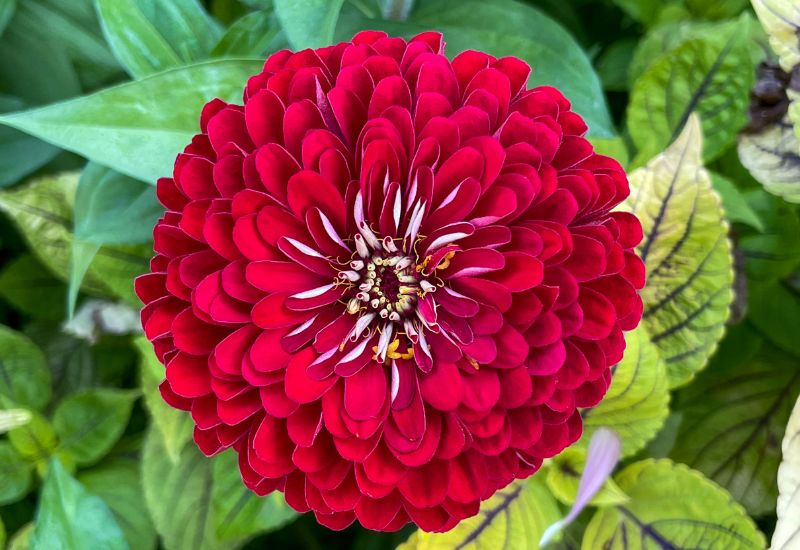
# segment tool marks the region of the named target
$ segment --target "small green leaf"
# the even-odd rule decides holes
[[[22,334],[0,325],[0,394],[4,399],[0,405],[6,406],[7,401],[11,406],[19,406],[41,410],[49,402],[51,394],[51,378],[44,354],[32,341]]]
[[[344,0],[306,0],[302,2],[291,0],[273,0],[274,8],[277,16],[292,48],[298,50],[328,46],[333,42],[334,31]]]
[[[634,83],[628,108],[628,126],[632,139],[640,150],[639,158],[645,160],[660,151],[675,139],[693,112],[697,112],[701,118],[706,139],[704,157],[709,160],[716,157],[733,142],[737,133],[745,124],[748,93],[754,78],[754,67],[749,48],[751,23],[745,16],[736,23],[685,41],[659,58]]]
[[[551,460],[546,471],[546,483],[552,494],[561,502],[571,506],[575,501],[579,488],[580,479],[586,463],[586,451],[575,447],[566,449]],[[591,505],[599,507],[625,503],[630,499],[610,477],[590,502]]]
[[[155,434],[159,436],[168,458],[174,463],[178,462],[182,450],[186,444],[192,437],[193,422],[188,412],[180,411],[173,408],[166,404],[160,394],[158,386],[164,380],[165,374],[164,366],[157,359],[153,351],[152,345],[145,337],[141,336],[134,339],[134,345],[139,353],[140,361],[139,365],[141,385],[145,404],[152,418]]]
[[[156,534],[145,506],[141,485],[138,458],[116,458],[109,461],[105,461],[89,470],[82,472],[77,479],[91,493],[101,498],[108,505],[132,550],[146,550],[154,548],[156,541]]]
[[[782,443],[782,461],[778,471],[777,481],[779,493],[776,512],[778,517],[771,543],[771,549],[776,550],[791,550],[792,546],[796,545],[798,533],[796,520],[800,515],[800,398],[797,399],[787,425]]]
[[[771,125],[757,133],[744,133],[740,136],[738,146],[739,158],[755,179],[761,183],[767,191],[793,203],[800,203],[800,141],[790,120],[786,117],[781,121]]]
[[[696,381],[678,394],[676,401],[683,418],[671,457],[696,469],[723,486],[754,515],[768,513],[773,509],[776,497],[775,478],[780,458],[778,445],[795,399],[800,391],[800,372],[796,367],[797,360],[766,346],[759,354],[734,370],[723,362],[718,362],[699,376]]]
[[[780,199],[761,190],[746,192],[746,199],[751,208],[758,214],[764,225],[764,232],[741,235],[738,243],[746,259],[746,271],[748,279],[765,282],[781,279],[791,274],[800,262],[800,241],[797,237],[800,233],[800,219],[796,208]]]
[[[69,101],[15,114],[0,116],[0,123],[13,127],[135,178],[152,183],[160,176],[170,175],[176,156],[199,130],[199,114],[204,103],[216,97],[232,101],[239,100],[247,77],[260,71],[263,61],[226,59],[204,62],[162,72],[135,82],[126,83]]]
[[[760,550],[766,547],[766,541],[742,508],[721,488],[685,466],[665,460],[650,460],[633,463],[615,477],[619,486],[631,499],[626,504],[599,509],[586,529],[582,546],[582,550],[622,550],[630,548],[718,548],[728,550]]]
[[[0,296],[19,310],[33,317],[51,320],[60,320],[64,318],[64,305],[66,301],[66,287],[63,282],[55,277],[33,256],[29,254],[24,254],[9,262],[0,273]]]
[[[0,441],[0,505],[3,505],[14,502],[26,495],[30,489],[32,478],[32,464],[19,455],[9,443],[4,441]]]
[[[7,550],[28,550],[31,548],[30,544],[30,540],[33,533],[33,523],[29,522],[17,530],[9,541],[7,548]]]
[[[122,434],[127,424],[136,393],[128,391],[96,388],[82,391],[66,398],[60,402],[54,413],[53,426],[59,438],[59,448],[70,452],[74,457],[77,464],[83,466],[95,463],[107,453]]]
[[[13,429],[8,432],[9,441],[18,454],[30,462],[41,464],[57,449],[58,439],[50,423],[38,412],[32,411],[31,421],[22,426]]]
[[[280,33],[280,28],[272,12],[264,9],[246,14],[234,22],[220,39],[210,54],[214,57],[259,57],[271,49],[270,45]]]
[[[99,497],[89,494],[83,486],[66,472],[60,462],[54,459],[51,463],[45,480],[34,523],[34,528],[31,540],[31,550],[72,550],[80,548],[94,548],[107,550],[128,549],[124,536],[109,508]]]
[[[561,512],[555,500],[547,488],[542,476],[535,476],[526,480],[516,481],[498,492],[488,500],[481,503],[481,512],[476,516],[462,521],[449,532],[440,534],[417,531],[403,544],[397,550],[447,550],[455,548],[466,550],[477,550],[485,548],[502,548],[510,550],[537,549],[539,541],[546,528],[561,518]]]
[[[759,231],[764,231],[764,225],[757,213],[752,208],[747,202],[744,195],[728,178],[716,173],[711,173],[711,177],[714,188],[721,197],[726,219],[732,222],[736,222],[745,224]]]
[[[669,412],[668,406],[669,398],[667,372],[664,364],[659,358],[659,351],[650,341],[644,326],[640,325],[637,329],[625,334],[627,347],[623,359],[615,368],[610,388],[603,401],[595,407],[583,411],[584,433],[577,445],[585,449],[594,431],[603,426],[616,431],[622,441],[622,457],[629,456],[640,450],[649,440],[653,438],[663,424]]]
[[[645,263],[648,281],[642,292],[644,306],[643,321],[652,341],[658,348],[667,369],[669,387],[687,383],[706,363],[723,334],[733,297],[733,263],[727,223],[723,216],[720,198],[713,188],[710,176],[701,163],[702,137],[699,118],[692,116],[677,140],[663,153],[630,175],[631,195],[625,205],[641,219],[645,237],[637,249]]]

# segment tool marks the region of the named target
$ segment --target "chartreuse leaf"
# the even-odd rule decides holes
[[[760,233],[742,235],[738,243],[746,259],[746,271],[748,279],[752,281],[775,281],[791,274],[800,262],[800,241],[797,237],[800,233],[800,219],[796,208],[780,199],[759,189],[746,193],[746,200],[762,221],[764,226],[764,231]]]
[[[13,219],[38,259],[56,275],[65,280],[68,276],[74,237],[72,233],[73,209],[78,178],[75,173],[65,173],[39,178],[26,185],[0,192],[0,210],[4,211]],[[118,296],[132,303],[138,303],[132,289],[131,280],[146,270],[150,249],[149,245],[133,246],[110,246],[100,248],[88,269],[82,287],[86,291],[94,294]]]
[[[89,493],[80,483],[70,476],[58,460],[52,459],[43,487],[34,523],[34,528],[30,543],[31,550],[71,550],[81,548],[94,548],[108,550],[121,550],[129,548],[124,536],[113,515],[102,499]]]
[[[550,461],[546,471],[546,480],[547,486],[553,495],[562,503],[570,505],[574,503],[579,490],[579,484],[587,459],[586,453],[584,449],[572,447],[565,450]],[[605,483],[589,503],[594,506],[604,506],[624,503],[629,500],[627,496],[610,477]]]
[[[343,0],[306,0],[302,2],[291,0],[274,0],[273,4],[276,14],[291,47],[296,50],[301,50],[307,48],[316,48],[330,45],[333,41],[334,32]]]
[[[725,363],[715,361],[714,366],[701,374],[696,381],[678,394],[677,402],[683,418],[671,457],[696,469],[723,486],[754,515],[767,513],[773,509],[777,495],[774,481],[780,458],[777,442],[781,437],[792,407],[800,389],[800,372],[797,368],[796,359],[766,346],[758,354],[732,371]]]
[[[59,448],[70,453],[78,465],[83,466],[95,463],[107,453],[122,434],[127,424],[133,403],[137,396],[136,392],[119,390],[95,388],[79,392],[62,400],[54,412],[53,427],[59,439]]]
[[[659,350],[651,343],[644,326],[640,324],[638,328],[625,334],[627,346],[623,360],[616,366],[611,385],[604,400],[594,408],[584,410],[582,414],[584,422],[584,434],[577,446],[585,450],[592,435],[598,428],[605,427],[614,430],[620,437],[622,444],[622,457],[629,456],[640,450],[658,431],[664,422],[669,412],[668,406],[669,400],[667,369],[659,357]]]
[[[33,256],[29,254],[24,254],[9,262],[0,273],[0,296],[19,310],[34,317],[52,320],[61,320],[64,316],[64,305],[66,301],[66,285],[54,276]]]
[[[719,197],[713,188],[709,174],[702,165],[702,134],[698,116],[691,116],[679,137],[666,151],[630,175],[631,195],[625,204],[642,222],[644,237],[638,249],[647,269],[648,283],[641,293],[644,304],[643,322],[652,341],[658,348],[667,370],[668,386],[673,387],[686,383],[703,367],[722,336],[732,300],[733,266],[727,223],[723,215]]]
[[[160,437],[162,446],[171,462],[177,463],[180,458],[181,452],[185,445],[192,438],[192,428],[193,424],[190,415],[186,412],[177,410],[167,405],[162,398],[158,387],[165,377],[165,369],[155,356],[151,343],[145,337],[141,336],[134,339],[134,345],[139,353],[140,361],[139,365],[141,385],[145,404],[153,421],[154,433],[151,437]]]
[[[608,110],[600,82],[586,53],[561,25],[533,6],[509,0],[495,0],[488,2],[477,0],[429,0],[415,7],[407,23],[385,22],[372,19],[342,17],[337,28],[337,39],[349,40],[355,32],[364,28],[380,28],[395,35],[412,36],[417,33],[434,29],[443,33],[447,43],[446,53],[451,58],[465,50],[480,50],[498,57],[515,56],[527,61],[533,68],[528,83],[530,87],[544,85],[556,86],[571,101],[573,110],[583,117],[589,128],[589,136],[607,138],[616,135]]]
[[[627,503],[599,509],[586,528],[582,545],[583,550],[607,549],[634,550],[656,548],[670,549],[685,548],[716,548],[728,550],[760,550],[765,548],[765,540],[752,521],[726,491],[685,466],[668,461],[651,459],[634,463],[614,477],[619,486],[630,498]]]
[[[26,495],[31,486],[33,465],[18,454],[8,442],[4,441],[0,441],[0,505],[4,505],[15,501]]]
[[[30,541],[33,531],[33,523],[29,522],[17,530],[8,542],[7,550],[30,550]]]
[[[103,461],[98,465],[78,475],[78,480],[91,493],[103,499],[110,509],[123,532],[131,550],[148,550],[155,546],[156,534],[145,505],[141,484],[138,458],[126,457]]]
[[[739,137],[738,148],[739,158],[755,179],[761,183],[767,191],[793,203],[800,203],[800,143],[790,120],[786,117],[781,121],[771,125],[756,133],[744,133]]]
[[[264,61],[224,59],[204,62],[173,69],[68,101],[10,115],[0,115],[0,123],[13,127],[135,178],[152,183],[171,172],[175,157],[199,130],[199,113],[204,103],[216,97],[231,101],[240,100],[242,89],[248,76],[259,71]]]
[[[800,398],[797,399],[787,425],[782,443],[782,461],[778,470],[777,482],[779,494],[776,511],[778,518],[772,538],[771,545],[772,550],[790,550],[800,542],[800,532],[797,527],[797,519],[800,515]]]
[[[31,340],[22,334],[0,325],[0,396],[2,409],[17,406],[41,410],[49,402],[51,394],[51,376],[44,354]]]
[[[706,138],[704,157],[710,160],[722,153],[733,141],[737,133],[746,122],[745,114],[748,100],[748,93],[754,78],[754,65],[749,51],[751,22],[749,18],[743,17],[736,23],[685,41],[659,58],[634,83],[627,112],[630,135],[640,152],[639,159],[644,160],[659,152],[675,139],[694,111],[700,116]]]
[[[231,548],[260,532],[267,531],[284,523],[292,514],[279,495],[260,499],[243,486],[239,477],[235,457],[223,455],[212,459],[203,456],[192,443],[185,444],[175,464],[167,456],[162,439],[154,430],[150,430],[145,442],[142,459],[142,479],[146,503],[155,526],[166,548],[177,550],[199,550]]]
[[[539,541],[546,528],[561,518],[561,512],[555,500],[547,488],[543,476],[535,476],[526,480],[516,481],[498,492],[488,500],[483,502],[478,516],[464,520],[449,532],[440,534],[417,531],[403,544],[397,550],[441,550],[457,548],[465,550],[476,550],[484,548],[504,548],[510,550],[537,549]]]

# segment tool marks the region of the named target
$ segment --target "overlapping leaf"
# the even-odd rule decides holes
[[[800,544],[800,527],[796,521],[800,516],[800,398],[798,398],[787,425],[782,444],[782,454],[783,458],[778,471],[778,484],[779,496],[777,504],[777,513],[778,519],[772,539],[771,548],[775,550],[790,550]]]
[[[457,548],[464,550],[470,550],[502,548],[509,550],[535,550],[539,548],[538,543],[545,529],[560,519],[561,513],[553,497],[549,492],[542,477],[536,476],[527,480],[517,481],[497,493],[490,499],[482,503],[481,510],[477,516],[464,520],[449,532],[441,534],[427,533],[418,530],[397,550],[441,550]]]
[[[669,386],[674,387],[688,382],[696,372],[703,367],[723,334],[733,296],[733,276],[731,246],[727,236],[728,225],[723,215],[718,194],[714,191],[709,174],[702,165],[702,137],[699,119],[693,115],[676,141],[662,154],[630,175],[632,193],[625,205],[641,219],[644,231],[644,238],[638,249],[646,265],[648,281],[642,293],[644,304],[643,323],[666,365]]]
[[[738,146],[738,151],[741,162],[748,169],[755,179],[762,183],[767,191],[781,197],[789,202],[800,203],[800,142],[797,137],[795,130],[788,118],[784,118],[781,122],[766,127],[763,131],[756,133],[745,133],[740,136]]]
[[[22,334],[0,325],[0,407],[5,408],[16,406],[38,409],[42,409],[48,403],[51,393],[51,375],[48,369],[44,354],[31,340]]]
[[[796,208],[782,200],[759,189],[746,193],[746,201],[763,222],[763,232],[742,235],[738,244],[746,259],[746,273],[749,280],[763,282],[777,281],[790,275],[800,263],[800,241],[797,237],[800,233],[800,219]]]
[[[582,544],[583,550],[625,550],[659,548],[667,549],[690,548],[737,550],[760,550],[766,546],[763,536],[741,507],[725,491],[696,472],[682,465],[665,460],[645,460],[628,466],[614,478],[619,486],[630,498],[628,502],[616,506],[603,508],[597,512],[587,527]]]

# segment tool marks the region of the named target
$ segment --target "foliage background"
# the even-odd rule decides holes
[[[610,426],[621,436],[624,461],[588,508],[549,547],[554,548],[623,548],[662,544],[724,549],[764,547],[778,516],[792,519],[785,502],[776,509],[782,437],[800,388],[800,217],[800,149],[787,108],[794,94],[784,73],[756,69],[766,59],[790,72],[800,59],[796,30],[800,5],[789,0],[754,0],[768,35],[747,0],[498,0],[405,0],[0,0],[0,273],[0,488],[0,544],[13,548],[354,548],[420,547],[451,548],[467,541],[484,547],[535,548],[544,529],[567,513],[586,459],[586,439],[600,426]],[[156,388],[164,373],[139,331],[132,279],[147,269],[153,224],[161,214],[152,183],[170,171],[175,155],[198,129],[199,108],[214,96],[239,101],[245,77],[258,71],[266,54],[279,49],[323,46],[369,27],[407,36],[429,28],[444,32],[450,56],[468,48],[523,58],[534,67],[530,85],[557,85],[588,122],[595,147],[630,167],[633,197],[626,206],[642,217],[648,236],[639,251],[646,256],[649,278],[643,327],[628,336],[629,348],[605,402],[585,415],[587,436],[529,481],[512,485],[485,504],[481,516],[442,536],[421,535],[409,527],[396,534],[371,533],[355,526],[335,534],[288,510],[279,493],[260,500],[242,488],[231,452],[205,460],[190,441],[190,419],[162,403]],[[784,481],[779,487],[786,500],[798,488]],[[785,26],[764,13],[784,14]],[[799,466],[786,462],[783,474]]]

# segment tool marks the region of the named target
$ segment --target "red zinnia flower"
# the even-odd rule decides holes
[[[158,196],[168,210],[155,228],[152,272],[137,279],[144,329],[167,369],[161,392],[168,403],[193,414],[196,444],[209,455],[231,446],[238,452],[243,482],[259,495],[280,489],[297,511],[313,510],[320,523],[339,530],[357,519],[368,529],[395,530],[411,520],[427,531],[444,531],[477,512],[480,502],[515,479],[524,478],[579,437],[582,426],[578,408],[594,406],[603,396],[624,349],[623,330],[634,329],[640,318],[644,266],[632,249],[641,240],[641,227],[634,215],[609,211],[629,194],[626,176],[617,161],[596,154],[583,136],[587,127],[560,92],[548,86],[525,90],[530,68],[520,60],[467,51],[448,62],[439,33],[423,33],[408,42],[376,32],[362,32],[350,42],[316,50],[276,52],[246,85],[243,107],[216,100],[205,105],[200,133],[177,159],[173,178],[158,181]]]

